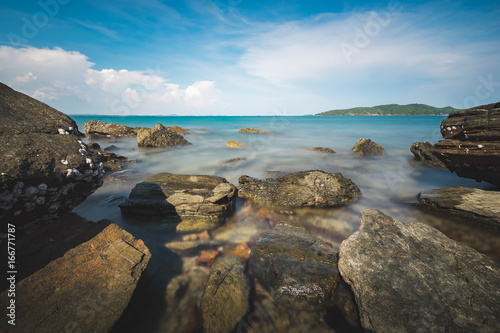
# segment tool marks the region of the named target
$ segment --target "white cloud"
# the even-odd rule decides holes
[[[168,83],[166,79],[154,71],[136,71],[108,69],[98,70],[93,69],[94,65],[85,55],[75,51],[67,51],[60,48],[48,49],[40,49],[32,47],[22,48],[14,48],[7,46],[0,46],[0,63],[9,63],[9,66],[0,66],[0,80],[14,88],[30,95],[35,98],[48,102],[55,107],[65,107],[60,110],[67,113],[137,114],[159,114],[172,113],[185,114],[202,113],[217,103],[218,97],[221,93],[215,86],[215,81],[198,81],[183,89],[178,84]]]

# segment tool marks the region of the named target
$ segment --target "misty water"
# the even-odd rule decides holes
[[[446,170],[432,168],[414,160],[409,148],[414,141],[427,141],[434,143],[441,139],[439,127],[444,117],[436,116],[342,117],[139,117],[73,116],[82,132],[84,122],[93,119],[136,127],[154,127],[157,122],[167,126],[178,126],[195,131],[185,137],[192,145],[175,148],[138,148],[136,138],[105,139],[95,140],[102,148],[117,146],[112,152],[136,161],[123,170],[107,176],[106,183],[73,211],[90,221],[109,219],[145,242],[152,254],[152,259],[141,280],[122,321],[120,331],[163,332],[196,331],[199,327],[200,315],[198,305],[210,268],[195,266],[194,257],[182,257],[165,248],[164,244],[180,238],[169,223],[123,216],[117,205],[124,201],[134,186],[148,175],[164,172],[179,174],[198,174],[222,176],[237,187],[240,175],[247,175],[261,179],[271,177],[277,172],[291,172],[305,170],[321,170],[333,173],[339,172],[356,183],[362,193],[362,198],[347,207],[331,209],[299,209],[292,217],[283,215],[283,218],[294,219],[301,223],[312,233],[338,247],[341,241],[354,232],[359,224],[361,210],[368,208],[378,209],[403,222],[419,221],[435,227],[453,239],[464,243],[500,262],[500,236],[488,230],[470,226],[443,215],[424,211],[413,205],[419,192],[436,188],[463,186],[490,189],[494,186],[459,177]],[[245,331],[263,332],[272,327],[281,332],[321,331],[323,327],[335,327],[341,331],[349,329],[328,322],[326,316],[272,307],[273,314],[259,321],[246,326]],[[385,148],[386,156],[375,158],[359,158],[350,150],[360,137],[371,139]],[[236,212],[226,223],[229,227],[239,222],[243,216],[263,213],[260,208],[238,199]],[[272,302],[257,282],[254,294],[254,307]],[[239,129],[248,127],[270,131],[272,134],[252,134],[238,133]],[[326,154],[304,150],[312,147],[325,147],[334,149],[336,154]],[[229,149],[224,146],[230,139],[244,145],[244,149]],[[267,214],[280,219],[279,212],[270,210]],[[325,321],[324,326],[316,327],[317,321]],[[172,301],[172,290],[177,294]]]

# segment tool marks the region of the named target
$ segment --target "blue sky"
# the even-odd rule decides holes
[[[462,108],[500,101],[500,4],[496,1],[331,1],[183,0],[161,1],[33,0],[29,1],[3,1],[0,6],[0,81],[49,104],[68,114],[161,115],[295,115],[312,114],[332,109],[395,103],[423,103],[441,107],[449,105]]]

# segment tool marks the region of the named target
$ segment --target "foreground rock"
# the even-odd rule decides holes
[[[124,125],[113,123],[108,123],[97,120],[90,120],[84,124],[84,130],[88,136],[107,137],[118,137],[135,136],[141,128],[139,127],[132,128]]]
[[[201,308],[203,316],[203,324],[204,332],[210,333],[229,332],[235,327],[249,310],[250,281],[245,272],[245,261],[240,258],[232,256],[219,256],[212,267],[210,277],[207,283],[201,302]]]
[[[365,330],[377,332],[500,332],[500,266],[489,258],[466,246],[448,238],[432,227],[419,223],[404,224],[376,210],[363,210],[360,229],[341,244],[339,256],[339,269],[343,278],[351,285],[359,309],[362,325]]]
[[[455,172],[459,177],[471,178],[479,181],[483,180],[496,185],[500,187],[500,103],[496,103],[453,112],[441,124],[441,133],[444,139],[434,145],[433,153],[443,162],[450,171]]]
[[[102,184],[103,166],[97,159],[97,155],[78,139],[78,129],[76,124],[71,118],[43,103],[16,91],[0,83],[0,158],[0,218],[1,222],[16,221],[18,226],[39,218],[54,218],[69,211],[82,202]]]
[[[264,130],[249,128],[239,129],[240,134],[241,133],[262,133],[267,134],[271,133],[271,132]]]
[[[166,173],[161,173],[147,178],[133,188],[127,202],[119,206],[123,212],[143,215],[162,216],[178,224],[176,229],[180,232],[194,232],[213,229],[220,225],[228,215],[233,213],[237,190],[235,186],[228,183],[223,177],[198,175],[177,175]]]
[[[288,222],[279,222],[275,227],[261,237],[252,250],[250,258],[250,267],[261,283],[270,293],[277,303],[283,304],[296,309],[312,311],[334,305],[334,292],[337,284],[340,280],[337,267],[337,254],[330,243],[325,242],[308,233],[302,226]]]
[[[138,147],[172,147],[190,145],[190,143],[180,134],[175,131],[169,129],[158,123],[155,128],[151,129],[147,128],[143,128],[138,132],[137,137]]]
[[[33,235],[33,241],[45,244],[37,251],[33,248],[27,249],[32,245],[25,240],[18,244],[20,251],[25,253],[19,253],[19,279],[16,283],[16,311],[15,332],[64,332],[68,331],[95,332],[108,332],[120,317],[128,304],[140,277],[149,262],[151,255],[148,249],[141,240],[136,239],[113,223],[102,221],[97,224],[89,223],[75,215],[69,215],[67,220],[56,222],[39,231],[39,235]],[[50,262],[21,280],[24,269],[31,270],[33,265],[37,266],[40,261]],[[66,251],[65,245],[81,241],[82,234],[90,239]],[[12,327],[3,319],[0,323],[0,331],[9,332]],[[54,231],[60,236],[64,230],[67,238],[63,244],[59,236],[58,242],[54,242]],[[8,288],[0,295],[2,299],[8,300]],[[8,309],[2,307],[2,318],[7,318]],[[60,255],[53,260],[54,255]]]
[[[255,179],[247,176],[240,176],[239,181],[240,186],[239,193],[241,197],[268,204],[273,204],[286,207],[340,207],[351,203],[361,197],[361,193],[358,187],[349,179],[343,177],[341,173],[332,174],[321,171],[314,170],[312,171],[303,171],[289,174],[272,179],[262,180]]]
[[[500,192],[492,191],[485,191],[480,189],[461,187],[455,188],[447,188],[437,189],[421,192],[418,196],[420,203],[423,207],[439,210],[458,217],[468,222],[475,222],[481,225],[488,225],[500,229]]]
[[[422,161],[426,164],[433,167],[442,168],[446,168],[443,162],[442,162],[432,153],[433,145],[428,142],[414,142],[409,150],[414,154],[416,160]]]
[[[353,147],[352,151],[356,153],[360,156],[381,156],[385,154],[385,149],[376,143],[369,139],[361,138],[360,138]]]

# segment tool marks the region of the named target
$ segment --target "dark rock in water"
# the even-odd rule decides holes
[[[334,305],[334,292],[337,284],[340,280],[337,267],[337,254],[330,243],[325,242],[307,232],[305,228],[299,225],[288,222],[279,222],[275,227],[261,237],[252,250],[250,260],[250,266],[253,272],[262,284],[271,294],[276,302],[283,304],[296,309],[312,311]]]
[[[469,247],[448,238],[432,227],[419,223],[402,223],[376,210],[363,210],[360,229],[341,244],[339,255],[339,269],[344,280],[351,285],[359,309],[362,326],[366,331],[381,332],[500,332],[500,265]]]
[[[201,307],[203,318],[203,324],[204,332],[211,333],[231,332],[249,310],[250,279],[245,272],[245,261],[238,257],[222,255],[218,257],[212,267],[210,277],[207,283],[201,302]]]
[[[139,147],[172,147],[190,145],[190,143],[180,134],[174,131],[167,128],[160,124],[157,124],[155,128],[151,129],[147,128],[142,128],[137,134],[137,141]]]
[[[103,170],[104,166],[98,162],[97,155],[77,138],[78,130],[77,125],[71,118],[41,102],[14,90],[0,83],[0,157],[0,218],[1,222],[15,221],[18,226],[39,218],[53,218],[69,211],[82,202],[102,184]]]
[[[119,149],[118,147],[114,145],[111,145],[103,149],[104,151],[109,152],[115,151]]]
[[[68,331],[95,332],[108,332],[120,317],[128,304],[140,277],[149,262],[151,255],[145,244],[109,221],[102,221],[98,223],[89,223],[74,213],[60,220],[42,226],[36,235],[31,235],[17,243],[19,272],[17,276],[15,297],[16,311],[15,332],[64,332]],[[0,323],[0,332],[11,332],[12,326],[3,319]],[[1,309],[2,317],[7,318],[8,310],[6,306]],[[6,289],[0,296],[7,301],[9,289]],[[25,276],[25,269],[30,271],[29,276]],[[67,248],[68,243],[76,246]]]
[[[198,175],[177,175],[166,173],[162,173],[145,178],[143,182],[136,185],[132,190],[127,203],[119,205],[123,212],[137,214],[162,216],[174,222],[180,222],[176,229],[180,232],[193,232],[213,229],[220,225],[228,215],[233,213],[237,190],[235,186],[229,183],[223,177]]]
[[[500,187],[500,103],[496,103],[453,112],[441,124],[441,133],[445,139],[435,144],[432,152],[443,162],[450,171],[455,172],[459,177],[471,178],[479,181],[483,180],[496,185]]]
[[[458,217],[467,222],[475,222],[481,225],[485,225],[500,229],[500,192],[492,191],[487,191],[479,189],[462,187],[446,188],[429,190],[419,193],[418,198],[422,207],[440,210]]]
[[[385,154],[385,149],[376,143],[369,139],[361,138],[360,138],[353,147],[352,151],[356,153],[360,156],[380,156]]]
[[[264,130],[249,128],[239,129],[240,134],[241,133],[257,133],[270,134],[271,132]]]
[[[322,171],[312,170],[293,173],[272,179],[260,180],[245,176],[239,177],[239,194],[241,197],[268,204],[273,204],[286,207],[338,207],[347,205],[357,200],[361,195],[359,188],[350,179],[344,178],[339,172],[334,175]]]
[[[141,128],[137,127],[135,128],[131,128],[127,126],[114,123],[108,123],[97,120],[90,120],[84,124],[84,129],[87,135],[87,136],[106,137],[116,137],[131,136],[135,136]]]
[[[336,152],[333,149],[321,147],[316,147],[312,148],[308,148],[305,150],[317,152],[322,153],[333,154]]]
[[[443,162],[442,162],[432,153],[433,145],[428,142],[414,142],[409,150],[414,154],[416,160],[422,161],[426,164],[433,167],[442,168],[446,168]]]

